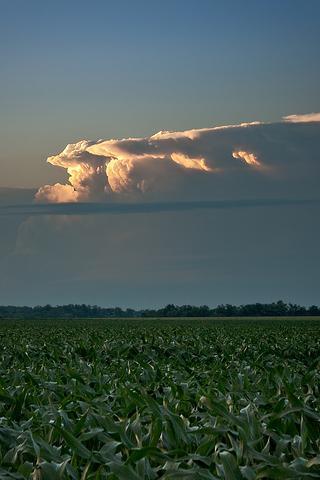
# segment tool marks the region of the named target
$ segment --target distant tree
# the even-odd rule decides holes
[[[224,317],[247,316],[300,316],[304,315],[315,316],[320,316],[320,307],[313,305],[307,308],[296,304],[287,304],[281,300],[267,304],[257,303],[237,306],[229,304],[221,305],[211,309],[207,305],[199,306],[186,305],[178,306],[173,304],[169,304],[164,307],[157,310],[153,309],[136,310],[129,308],[125,310],[119,307],[104,308],[96,305],[92,306],[84,304],[74,304],[53,306],[49,305],[30,307],[26,306],[19,307],[10,305],[8,306],[0,306],[0,318],[77,318],[86,318],[90,317],[94,318],[119,317],[212,317],[220,316]]]
[[[315,305],[313,305],[309,307],[307,312],[308,314],[309,315],[320,316],[320,308]]]

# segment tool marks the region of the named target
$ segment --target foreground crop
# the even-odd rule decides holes
[[[319,385],[320,321],[310,320],[247,320],[187,320],[74,321],[2,322],[0,326],[1,355],[0,380],[0,479],[130,479],[256,479],[320,478],[320,408]]]

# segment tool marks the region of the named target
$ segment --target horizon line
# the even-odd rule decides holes
[[[14,204],[4,205],[0,206],[0,216],[23,215],[31,216],[48,215],[78,215],[125,214],[154,213],[183,211],[205,209],[219,209],[246,208],[311,204],[316,204],[320,203],[320,198],[261,198],[259,199],[248,199],[214,200],[182,201],[156,202],[128,202],[124,203],[116,202],[112,203],[102,202],[80,202],[58,203],[46,203]]]

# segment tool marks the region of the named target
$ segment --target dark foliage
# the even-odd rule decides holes
[[[228,304],[218,306],[210,309],[207,305],[199,306],[186,305],[178,306],[173,304],[169,304],[163,308],[157,309],[152,309],[136,310],[128,308],[124,309],[117,307],[107,308],[82,304],[73,304],[58,306],[53,306],[49,305],[32,307],[22,306],[0,306],[0,318],[66,318],[122,318],[145,317],[244,317],[305,316],[320,316],[320,307],[314,305],[307,307],[289,303],[288,305],[282,301],[267,304],[257,303],[237,306]]]

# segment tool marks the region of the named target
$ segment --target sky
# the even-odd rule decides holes
[[[171,303],[210,304],[283,300],[305,304],[319,303],[319,180],[320,96],[320,4],[318,0],[222,1],[76,1],[0,0],[0,107],[0,304],[88,303],[109,306],[151,307]]]

